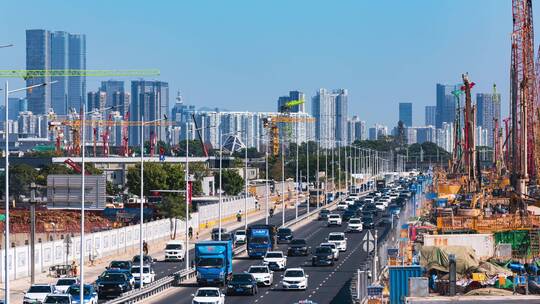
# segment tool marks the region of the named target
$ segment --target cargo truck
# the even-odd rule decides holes
[[[275,226],[271,225],[250,225],[247,230],[247,246],[248,256],[252,258],[257,257],[263,257],[267,251],[272,251],[274,247],[275,243],[275,234],[276,236]]]
[[[228,279],[232,273],[232,258],[233,256],[232,241],[203,241],[195,244],[195,264],[197,280],[197,283],[201,285],[213,284],[224,285],[227,283]]]

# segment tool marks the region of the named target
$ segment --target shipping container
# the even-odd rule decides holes
[[[515,257],[525,257],[530,255],[530,235],[529,237],[530,232],[527,230],[515,230],[511,231],[497,232],[494,234],[495,244],[511,244],[512,250],[512,255]]]
[[[416,277],[422,277],[424,273],[424,270],[421,266],[415,265],[411,266],[407,266],[389,267],[389,272],[390,304],[405,304],[405,297],[408,296],[409,288],[409,278]]]
[[[474,249],[478,258],[482,259],[486,259],[494,256],[495,248],[495,239],[493,234],[452,234],[432,235],[424,234],[424,246],[468,246]]]

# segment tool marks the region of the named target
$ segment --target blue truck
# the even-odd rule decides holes
[[[195,244],[195,264],[197,276],[197,283],[201,285],[216,284],[221,285],[225,285],[232,273],[232,266],[233,250],[231,241],[203,241]]]
[[[252,225],[248,227],[246,234],[247,242],[247,249],[249,258],[262,257],[265,255],[267,251],[273,250],[275,244],[275,240],[276,232],[275,226],[271,225]]]

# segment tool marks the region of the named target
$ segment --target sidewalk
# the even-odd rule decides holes
[[[138,254],[139,250],[138,246],[133,246],[124,253],[111,257],[107,257],[95,260],[94,265],[85,262],[85,283],[93,283],[104,270],[111,260],[131,260],[133,256]],[[10,286],[11,302],[16,303],[22,303],[24,294],[30,286],[30,277],[10,281]],[[160,261],[164,259],[164,249],[165,245],[170,239],[166,238],[159,241],[149,242],[149,254]],[[211,227],[197,230],[195,226],[193,239],[190,242],[190,249],[194,248],[193,243],[199,240],[206,240],[210,239],[211,231],[215,227]],[[264,200],[259,203],[260,210],[254,210],[248,214],[248,221],[251,222],[263,219],[266,215],[265,212],[266,210]],[[239,228],[244,227],[244,221],[238,223],[235,217],[222,220],[222,226],[230,231]],[[41,284],[49,283],[54,284],[59,279],[48,276],[48,273],[36,273],[35,282]],[[185,232],[176,233],[176,240],[185,240]],[[291,208],[295,204],[289,204],[292,202],[288,201],[286,203],[287,208]],[[0,299],[4,297],[3,284],[0,293]],[[270,209],[274,204],[274,200],[270,199]],[[200,238],[196,239],[197,231]],[[277,208],[278,214],[282,208]],[[276,205],[280,205],[279,201]]]

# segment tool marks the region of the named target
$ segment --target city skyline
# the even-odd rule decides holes
[[[223,20],[223,29],[211,32],[217,27],[213,18],[198,18],[204,11],[204,3],[176,4],[170,12],[185,11],[185,18],[163,18],[170,13],[161,11],[159,16],[145,19],[149,25],[135,34],[122,28],[129,16],[145,15],[154,9],[148,5],[126,7],[126,2],[120,1],[112,4],[103,17],[107,22],[99,22],[86,12],[95,6],[83,3],[55,11],[54,4],[7,4],[6,9],[14,13],[7,16],[11,27],[0,29],[0,35],[16,46],[2,51],[10,61],[5,63],[6,68],[24,68],[24,30],[32,28],[58,29],[87,35],[88,68],[159,68],[163,75],[157,79],[169,82],[172,91],[182,91],[187,101],[199,107],[210,107],[217,103],[230,110],[244,110],[246,104],[253,105],[252,111],[272,111],[275,107],[275,96],[294,88],[310,96],[320,87],[344,87],[349,89],[350,112],[366,119],[369,126],[379,121],[390,126],[396,122],[383,109],[397,105],[396,100],[415,100],[413,122],[422,121],[422,107],[436,103],[432,83],[459,83],[461,73],[468,71],[477,85],[473,92],[488,92],[493,82],[499,84],[502,102],[508,101],[508,66],[492,64],[509,58],[508,37],[504,35],[475,35],[493,26],[507,32],[511,21],[508,5],[487,1],[466,2],[468,9],[464,11],[458,10],[459,1],[436,3],[416,0],[405,3],[395,3],[388,19],[389,23],[381,29],[384,38],[365,31],[374,17],[363,12],[387,10],[387,5],[346,2],[339,6],[316,2],[286,3],[289,9],[277,11],[276,6],[266,6],[262,17],[256,4],[241,6],[236,5],[213,4],[230,17]],[[308,45],[315,38],[310,33],[314,27],[327,34],[341,33],[338,37],[346,37],[350,51],[332,49],[341,55],[329,57],[331,50],[329,46],[318,48],[274,48],[301,36],[299,43]],[[308,14],[298,16],[306,25],[292,28],[275,22],[299,9],[304,10],[318,16],[336,17],[360,12],[364,17],[354,21],[340,21],[324,29]],[[474,31],[462,39],[474,39],[465,50],[443,47],[461,32],[459,28],[448,26],[458,14],[465,20],[464,26]],[[367,50],[357,51],[363,34],[367,40],[382,42],[379,55]],[[150,48],[140,43],[137,36],[155,35],[158,48]],[[399,33],[418,30],[422,41],[406,39]],[[226,43],[220,54],[206,42],[214,39],[219,43]],[[395,44],[402,44],[403,54],[392,60]],[[102,79],[88,79],[88,89],[96,89]],[[254,13],[246,20],[235,16],[248,10]],[[404,15],[409,19],[415,16],[423,22],[403,23]],[[149,32],[164,21],[169,29]],[[270,36],[264,39],[254,34],[257,29]],[[260,60],[253,54],[269,54],[268,60]],[[429,53],[415,54],[411,50],[436,50]],[[427,20],[434,25],[429,30],[421,27]],[[130,14],[119,15],[114,12],[118,9],[127,10]],[[389,83],[394,84],[395,91],[382,89]],[[239,83],[247,92],[238,97]],[[391,61],[383,65],[374,63],[383,58]],[[197,33],[185,32],[184,28],[198,28]],[[406,61],[416,62],[415,69],[407,67]],[[176,39],[171,30],[181,33],[182,39]],[[23,19],[14,17],[22,14],[29,17]],[[428,15],[423,14],[424,10],[433,11]],[[494,51],[485,54],[486,47]],[[375,103],[383,107],[368,107]],[[326,73],[316,73],[321,68]],[[198,27],[202,20],[207,23]],[[505,106],[502,115],[507,115]],[[252,28],[245,27],[247,22]]]

